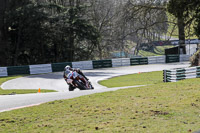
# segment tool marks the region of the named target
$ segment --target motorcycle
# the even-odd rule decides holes
[[[91,82],[88,81],[87,78],[81,75],[75,71],[70,73],[69,73],[67,77],[68,77],[67,81],[68,85],[71,85],[71,87],[69,87],[69,91],[72,91],[77,88],[81,90],[90,90],[94,89],[94,88],[91,83]],[[86,83],[83,82],[83,80],[87,82],[88,82],[88,86],[87,88]]]

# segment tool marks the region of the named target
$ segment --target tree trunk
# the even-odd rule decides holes
[[[69,38],[70,36],[69,41],[70,49],[69,56],[69,60],[70,62],[74,61],[74,52],[75,50],[74,41],[75,40],[74,37],[73,33],[74,35],[73,31],[74,30],[70,31],[70,33]]]
[[[198,60],[198,66],[200,66],[200,51],[198,57],[199,57]]]
[[[179,38],[179,45],[180,49],[179,47],[179,53],[182,54],[186,54],[185,39],[185,29],[184,31],[185,27],[184,20],[183,16],[180,16],[178,19],[178,24]]]
[[[58,56],[58,46],[56,42],[54,44],[54,62],[58,62],[59,57]]]
[[[102,48],[99,43],[98,45],[97,48],[98,46],[98,51],[100,60],[102,60],[103,59]]]
[[[21,41],[21,27],[20,25],[19,30],[17,36],[17,40],[16,41],[14,54],[13,63],[12,65],[16,66],[17,64],[18,66],[18,60],[19,52],[19,48]]]
[[[136,49],[135,47],[134,55],[138,55],[139,51],[139,48],[140,42],[137,42]]]
[[[0,0],[0,66],[2,66],[6,65],[6,52],[5,54],[6,44],[5,32],[4,17],[6,6],[6,0]]]
[[[70,14],[69,22],[70,26],[69,33],[69,45],[70,49],[69,50],[69,55],[68,53],[69,57],[69,61],[71,62],[74,61],[74,54],[75,48],[74,43],[75,39],[73,25],[73,20],[75,16],[74,15],[74,9],[73,9],[75,5],[74,4],[74,0],[70,0],[69,2],[70,6],[69,16]]]

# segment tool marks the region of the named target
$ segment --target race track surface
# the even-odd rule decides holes
[[[1,88],[6,89],[37,89],[39,88],[44,89],[55,90],[59,92],[51,93],[46,93],[28,94],[12,95],[0,96],[0,112],[2,112],[11,110],[21,108],[38,105],[42,103],[53,101],[55,100],[68,99],[85,95],[104,92],[108,91],[112,91],[120,89],[122,89],[125,87],[111,88],[107,88],[98,84],[98,81],[101,80],[106,79],[117,76],[137,73],[139,72],[143,72],[160,71],[165,69],[178,68],[187,67],[190,65],[189,62],[179,62],[181,63],[161,64],[146,65],[138,66],[119,67],[117,68],[95,69],[93,70],[83,70],[83,73],[89,78],[93,85],[95,89],[93,90],[82,91],[76,90],[74,92],[70,92],[68,91],[68,87],[63,78],[63,72],[51,73],[48,74],[34,75],[19,78],[8,81],[2,84]]]

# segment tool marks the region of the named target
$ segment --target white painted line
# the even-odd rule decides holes
[[[10,111],[14,110],[19,109],[30,107],[37,106],[42,104],[44,103],[37,103],[39,104],[35,104],[23,106],[12,108],[11,108],[4,110],[0,110],[0,114],[2,112]]]

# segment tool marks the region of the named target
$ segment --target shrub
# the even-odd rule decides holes
[[[200,64],[200,50],[198,50],[190,59],[191,65],[194,66],[199,66]]]

